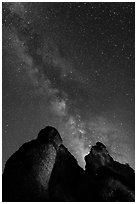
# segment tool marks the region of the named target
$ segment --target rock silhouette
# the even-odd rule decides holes
[[[114,161],[112,157],[109,154],[106,148],[102,143],[98,142],[97,142],[95,146],[92,147],[90,153],[85,157],[86,165],[86,172],[87,176],[91,182],[91,186],[94,182],[96,184],[94,185],[97,189],[98,195],[98,201],[124,201],[129,201],[133,202],[135,199],[134,195],[135,187],[135,177],[134,170],[127,165],[121,164],[118,162]]]
[[[51,174],[55,161],[55,160],[59,146],[62,142],[62,140],[58,132],[55,128],[50,127],[46,127],[46,128],[41,130],[39,134],[37,139],[30,142],[26,143],[15,153],[10,157],[5,166],[3,177],[3,201],[48,201],[49,199],[48,185]]]
[[[135,175],[134,170],[127,165],[121,164],[113,160],[113,159],[109,154],[105,146],[98,141],[95,146],[92,146],[90,153],[85,157],[86,165],[84,170],[79,166],[76,160],[62,143],[62,140],[58,132],[55,128],[49,126],[44,129],[42,129],[38,135],[37,139],[24,144],[22,147],[9,158],[5,166],[2,182],[2,201],[20,202],[31,201],[29,202],[38,201],[62,201],[66,202],[77,201],[124,201],[134,201],[135,183]]]
[[[76,159],[71,154],[64,145],[61,145],[58,151],[55,164],[52,172],[51,177],[49,184],[49,189],[52,200],[53,201],[68,201],[66,202],[77,201],[88,201],[89,195],[92,193],[87,190],[90,188],[88,180],[86,179],[84,170],[79,166]]]

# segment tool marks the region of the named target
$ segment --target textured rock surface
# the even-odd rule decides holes
[[[67,202],[76,201],[134,201],[135,181],[135,175],[133,169],[126,165],[121,164],[113,160],[113,159],[109,154],[105,146],[99,142],[94,146],[91,149],[90,153],[85,157],[86,165],[86,169],[84,170],[79,166],[76,160],[62,143],[62,140],[57,130],[51,127],[46,127],[45,129],[41,130],[36,140],[26,143],[16,152],[10,157],[6,164],[3,175],[3,196],[2,201],[63,201]]]
[[[55,161],[57,150],[62,142],[62,140],[59,134],[55,128],[49,127],[44,128],[46,129],[41,130],[39,134],[37,139],[30,142],[24,144],[17,152],[13,154],[7,162],[4,170],[3,177],[3,201],[43,201],[49,200],[48,184]]]
[[[114,161],[112,157],[109,154],[106,148],[102,143],[98,142],[95,146],[92,147],[90,153],[85,157],[86,163],[86,173],[92,185],[95,183],[96,191],[98,195],[98,201],[134,201],[135,185],[135,177],[134,170],[127,165],[121,164],[118,162]]]

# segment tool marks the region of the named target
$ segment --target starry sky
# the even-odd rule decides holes
[[[118,161],[124,163],[129,163],[134,168],[135,163],[134,159],[135,147],[135,119],[134,115],[135,109],[135,86],[135,35],[135,3],[121,2],[108,3],[98,2],[53,2],[43,2],[39,3],[21,2],[3,3],[2,8],[2,71],[2,78],[3,88],[2,96],[3,132],[3,167],[10,155],[16,151],[23,143],[31,140],[37,137],[38,131],[48,125],[56,127],[60,133],[64,143],[72,154],[75,156],[79,163],[84,169],[84,157],[89,151],[92,145],[99,141],[105,144],[111,156]]]

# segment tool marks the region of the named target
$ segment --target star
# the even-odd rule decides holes
[[[36,137],[37,134],[44,126],[51,125],[57,128],[60,133],[65,145],[76,158],[81,166],[84,168],[84,157],[90,150],[91,146],[98,141],[102,141],[108,148],[112,155],[119,161],[123,162],[125,161],[134,167],[134,109],[135,96],[134,92],[135,78],[135,38],[134,34],[135,30],[135,2],[78,2],[80,3],[72,2],[42,2],[38,3],[28,2],[5,2],[3,5],[2,27],[3,37],[3,130],[3,138],[4,158],[3,162],[25,142]]]

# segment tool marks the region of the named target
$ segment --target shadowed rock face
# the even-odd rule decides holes
[[[91,183],[91,184],[96,183],[96,188],[97,186],[96,192],[98,192],[98,201],[128,201],[134,201],[135,197],[134,198],[135,184],[135,175],[133,169],[128,166],[115,161],[113,159],[109,154],[106,148],[102,143],[98,142],[97,142],[95,146],[92,147],[90,152],[85,158],[86,164],[85,169],[86,167],[86,174],[89,179]]]
[[[55,161],[57,153],[59,147],[62,142],[62,140],[58,132],[55,128],[49,127],[44,128],[46,129],[41,130],[39,134],[37,139],[30,142],[24,144],[18,151],[13,154],[7,162],[4,170],[3,177],[3,201],[38,201],[49,200],[48,184]]]
[[[99,167],[107,166],[113,162],[113,160],[109,154],[106,148],[102,143],[98,142],[97,141],[96,145],[91,148],[90,152],[86,157],[85,155],[86,166],[86,170],[89,171],[93,171],[93,173],[97,173],[96,172]]]
[[[78,164],[76,160],[62,143],[62,140],[57,130],[52,127],[47,127],[41,130],[36,140],[26,143],[16,152],[10,157],[5,166],[3,177],[3,197],[3,201],[63,201],[67,202],[76,201],[134,201],[135,181],[135,175],[133,169],[126,165],[121,164],[113,160],[113,159],[109,154],[105,146],[99,142],[94,146],[91,149],[90,153],[85,157],[86,165],[86,170],[84,171]]]
[[[52,172],[51,177],[49,184],[49,189],[51,197],[51,201],[65,201],[69,202],[74,201],[72,202],[78,201],[76,202],[85,201],[89,201],[89,197],[93,199],[94,193],[92,197],[92,193],[88,190],[90,189],[90,184],[87,179],[86,179],[84,170],[79,166],[75,158],[70,153],[64,145],[61,145],[58,151],[55,164]]]

